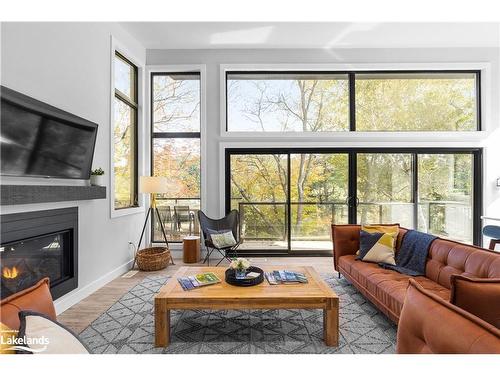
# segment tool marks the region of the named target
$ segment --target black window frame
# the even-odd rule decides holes
[[[200,139],[200,172],[201,174],[201,117],[202,113],[201,109],[202,101],[201,94],[202,96],[201,83],[201,72],[197,71],[179,71],[173,72],[163,71],[161,72],[150,72],[150,133],[151,134],[150,141],[150,169],[153,176],[154,168],[154,140],[157,139]],[[159,76],[174,76],[177,75],[182,76],[189,75],[198,76],[200,85],[200,130],[196,132],[154,132],[154,118],[153,114],[154,106],[153,96],[154,90],[154,77]],[[150,227],[151,233],[151,243],[160,243],[164,240],[155,241],[154,232],[154,216],[152,216],[152,222]],[[200,198],[189,198],[192,199],[199,199],[201,208],[201,177],[200,180]],[[182,243],[182,241],[169,240],[170,243]],[[179,199],[174,197],[166,199]]]
[[[133,195],[132,193],[133,204],[125,207],[116,207],[115,202],[115,192],[113,192],[113,208],[117,211],[139,207],[138,190],[138,182],[139,176],[138,165],[139,167],[138,156],[139,151],[138,146],[139,143],[138,138],[139,134],[138,130],[139,126],[139,115],[138,117],[139,104],[138,100],[139,98],[138,71],[139,73],[138,67],[116,49],[113,58],[119,58],[130,66],[134,72],[133,85],[133,89],[134,97],[129,97],[116,88],[116,83],[114,80],[114,98],[121,101],[123,103],[133,109],[134,116],[133,120],[134,124],[133,134],[134,138],[133,153],[134,151],[133,164],[134,175],[133,178]],[[131,100],[135,97],[135,101]]]
[[[332,154],[337,154],[341,153],[348,154],[348,224],[357,224],[357,155],[364,153],[379,153],[384,154],[399,153],[412,155],[412,202],[414,206],[414,225],[417,225],[418,221],[416,216],[418,211],[418,154],[472,154],[473,171],[472,200],[472,221],[473,245],[482,246],[481,223],[481,217],[483,209],[483,148],[478,147],[464,148],[439,148],[435,147],[429,148],[422,147],[394,148],[366,147],[328,148],[322,147],[310,148],[279,147],[281,148],[225,148],[225,175],[224,186],[225,190],[224,199],[225,210],[226,214],[230,212],[231,208],[231,155],[238,155],[275,154],[288,155],[288,167],[290,163],[290,155],[299,153]],[[254,256],[332,256],[331,251],[297,251],[291,250],[290,189],[291,176],[288,172],[287,177],[288,194],[287,203],[287,248],[286,252],[275,250],[268,251],[262,250],[245,250],[243,253]]]
[[[256,134],[277,133],[291,133],[289,132],[272,132],[230,131],[228,121],[228,76],[232,74],[249,75],[292,74],[317,74],[348,75],[349,98],[348,107],[349,117],[349,129],[345,131],[346,133],[353,132],[358,132],[356,129],[356,105],[355,94],[356,75],[369,74],[375,75],[392,74],[474,74],[476,86],[475,88],[476,94],[476,129],[472,130],[468,130],[468,132],[482,131],[482,125],[481,120],[482,116],[481,81],[481,70],[477,69],[463,69],[459,70],[351,70],[353,71],[345,70],[338,71],[324,70],[252,70],[243,71],[239,70],[225,70],[225,86],[224,90],[225,96],[225,132],[234,134],[251,132]],[[386,130],[372,130],[365,133],[374,132],[395,133],[400,132],[412,134],[421,130],[396,130],[392,131]],[[298,134],[319,133],[329,133],[327,132],[298,132]],[[425,132],[444,132],[439,130],[431,130]],[[333,132],[341,133],[344,131],[330,131]]]

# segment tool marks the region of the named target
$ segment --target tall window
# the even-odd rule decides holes
[[[479,71],[383,72],[226,72],[226,80],[227,132],[313,132],[336,131],[474,131],[480,129],[479,112]]]
[[[201,122],[200,99],[201,94],[199,73],[153,73],[151,79],[152,113],[152,173],[156,176],[164,176],[170,179],[169,193],[158,195],[157,200],[160,213],[170,241],[181,241],[183,236],[190,234],[199,234],[199,227],[197,217],[197,212],[200,208],[200,126]],[[153,238],[156,242],[162,240],[159,224],[156,219],[153,223]]]
[[[114,96],[114,158],[113,162],[114,168],[114,205],[115,209],[121,209],[134,207],[138,207],[138,198],[137,189],[138,173],[137,169],[138,163],[138,131],[137,127],[138,117],[137,113],[138,109],[138,70],[136,66],[116,51],[114,59],[114,85],[115,89]]]

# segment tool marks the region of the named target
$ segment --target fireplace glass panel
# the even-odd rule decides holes
[[[50,234],[11,243],[3,244],[0,248],[1,290],[1,299],[33,285],[41,279],[45,277],[49,277],[52,288],[53,287],[72,276],[70,268],[70,258],[71,230]]]

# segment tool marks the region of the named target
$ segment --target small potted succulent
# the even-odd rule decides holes
[[[234,258],[230,264],[230,268],[235,270],[235,278],[238,279],[245,279],[247,269],[251,266],[250,261],[244,258]]]
[[[102,168],[98,168],[91,171],[91,176],[90,181],[91,185],[101,186],[105,186],[104,171]]]

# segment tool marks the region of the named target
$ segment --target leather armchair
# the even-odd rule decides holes
[[[45,314],[55,321],[56,319],[56,313],[49,287],[49,278],[44,278],[34,285],[8,297],[0,301],[0,322],[2,323],[11,329],[15,330],[19,329],[20,322],[18,314],[20,311],[27,310]]]
[[[475,316],[455,306],[425,289],[415,280],[411,278],[399,320],[397,339],[397,354],[429,354],[433,353],[446,354],[482,354],[495,353],[500,354],[500,330]]]

